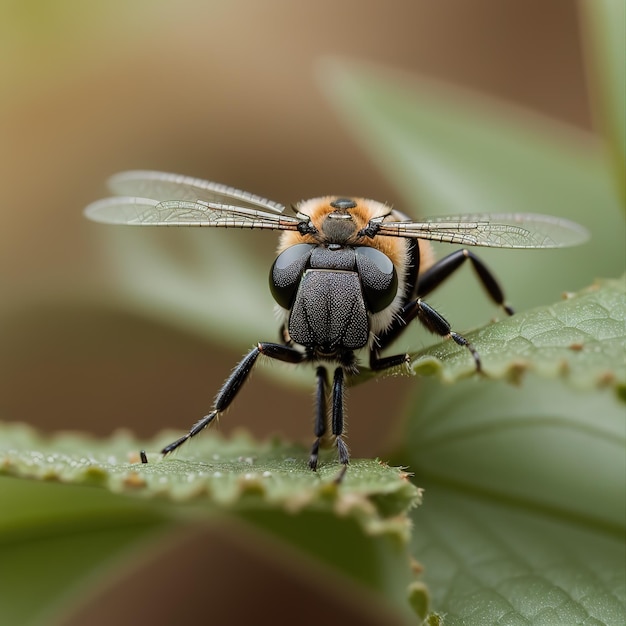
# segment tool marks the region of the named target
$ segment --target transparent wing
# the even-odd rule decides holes
[[[119,172],[111,177],[108,182],[109,188],[117,195],[121,196],[146,198],[161,201],[170,200],[201,201],[212,204],[234,205],[247,208],[260,209],[277,213],[282,213],[286,206],[250,193],[221,184],[182,175],[152,171],[137,171]]]
[[[193,226],[245,228],[281,230],[296,230],[300,222],[298,218],[265,210],[213,203],[176,200],[160,201],[154,199],[133,197],[113,197],[94,202],[85,208],[85,216],[94,221],[109,224],[163,226]]]
[[[418,222],[381,222],[376,235],[416,238],[470,246],[513,248],[556,248],[577,245],[587,240],[589,236],[588,230],[576,223],[568,220],[539,214],[469,214],[434,218]]]

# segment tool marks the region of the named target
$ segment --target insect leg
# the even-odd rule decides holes
[[[314,471],[317,469],[319,450],[322,438],[326,432],[327,422],[327,395],[328,379],[326,367],[318,366],[316,370],[317,383],[316,396],[316,412],[314,430],[316,438],[312,447],[309,462],[309,467]]]
[[[305,353],[289,345],[280,344],[268,342],[263,342],[258,344],[258,349],[262,355],[284,362],[291,363],[299,363],[303,361],[307,358]]]
[[[503,291],[494,276],[484,263],[472,252],[466,249],[462,249],[454,252],[441,259],[418,277],[417,294],[421,297],[426,296],[444,281],[462,265],[465,261],[469,259],[480,281],[493,301],[504,309],[509,316],[515,312],[505,301]]]
[[[415,315],[424,326],[431,332],[445,338],[450,338],[459,345],[464,346],[470,351],[475,362],[477,371],[481,372],[481,361],[478,353],[471,343],[463,336],[451,330],[449,322],[427,303],[418,298],[417,300],[412,303],[415,311]]]
[[[407,354],[400,354],[384,357],[380,357],[379,354],[380,348],[371,350],[370,355],[370,369],[377,371],[405,365],[410,366],[410,356]]]
[[[416,318],[431,332],[445,338],[450,338],[459,345],[464,346],[469,350],[475,362],[477,371],[481,371],[481,361],[478,353],[471,343],[463,336],[453,331],[448,321],[427,303],[418,298],[404,306],[400,312],[395,325],[390,329],[394,337],[398,335],[409,322]],[[380,358],[379,354],[381,349],[379,345],[370,351],[370,368],[376,370],[380,370],[401,365],[409,359],[408,355],[402,354]],[[384,338],[389,339],[389,333]]]
[[[197,422],[188,433],[163,448],[161,452],[166,455],[174,451],[189,439],[195,436],[215,420],[219,414],[225,411],[234,399],[247,379],[260,354],[283,361],[294,363],[301,362],[304,358],[303,353],[291,347],[279,344],[269,343],[260,343],[249,352],[238,364],[224,383],[215,399],[212,411]]]
[[[468,259],[471,263],[481,282],[494,302],[503,308],[508,315],[512,315],[514,311],[506,302],[501,288],[494,276],[484,263],[471,251],[463,249],[454,252],[440,260],[419,276],[416,289],[417,293],[420,297],[426,296],[443,282]],[[383,358],[379,357],[380,352],[392,343],[405,329],[410,322],[417,316],[428,329],[442,336],[448,336],[450,327],[446,320],[434,312],[445,324],[435,324],[435,328],[431,328],[427,320],[434,319],[433,315],[425,314],[426,320],[420,318],[420,309],[415,307],[415,302],[409,302],[402,309],[389,327],[378,338],[377,345],[370,353],[370,368],[378,370],[399,366],[407,359],[408,355],[396,355]],[[477,368],[480,369],[480,363],[475,351],[470,344],[469,348],[477,362]],[[413,253],[419,263],[419,247]],[[433,311],[431,307],[422,302],[424,306]],[[446,326],[448,330],[442,333],[438,330],[445,330]],[[461,345],[469,345],[465,339],[465,343]]]
[[[337,368],[334,374],[332,396],[332,432],[336,439],[339,461],[344,465],[349,464],[349,451],[342,437],[344,429],[344,374],[342,368]]]

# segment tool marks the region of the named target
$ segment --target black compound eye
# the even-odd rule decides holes
[[[272,266],[269,279],[270,290],[276,302],[282,307],[286,309],[290,309],[303,273],[306,268],[312,251],[317,246],[314,244],[297,244],[288,248],[277,257]]]
[[[397,272],[390,258],[377,249],[369,246],[361,246],[356,249],[356,263],[368,309],[372,314],[382,311],[392,303],[397,293],[398,287]]]

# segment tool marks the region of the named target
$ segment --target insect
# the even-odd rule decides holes
[[[386,204],[362,198],[330,196],[303,201],[291,207],[224,185],[180,175],[148,171],[128,171],[113,176],[108,183],[116,196],[94,202],[84,210],[89,219],[103,223],[146,226],[201,226],[219,228],[269,229],[282,231],[277,256],[270,270],[270,286],[281,320],[279,342],[259,342],[237,365],[216,395],[212,410],[192,427],[188,433],[163,448],[162,453],[167,455],[203,430],[231,405],[261,355],[288,363],[311,363],[315,365],[316,399],[313,442],[308,467],[317,469],[320,446],[330,425],[340,463],[346,468],[350,455],[344,439],[344,390],[346,379],[359,373],[356,353],[365,348],[369,353],[369,368],[377,371],[410,366],[410,356],[404,353],[384,357],[382,353],[414,319],[431,332],[467,348],[478,372],[482,368],[479,354],[467,339],[453,330],[447,320],[423,299],[468,260],[491,299],[508,314],[513,314],[495,277],[483,262],[466,247],[547,248],[581,244],[587,237],[586,229],[573,222],[549,216],[530,214],[497,214],[463,215],[414,221]],[[457,244],[464,247],[435,262],[427,240]],[[331,379],[327,367],[333,368]]]

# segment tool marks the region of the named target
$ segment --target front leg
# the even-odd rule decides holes
[[[215,399],[212,411],[201,419],[190,429],[188,433],[163,448],[161,452],[166,455],[172,452],[212,423],[218,416],[228,408],[249,376],[260,354],[282,361],[292,363],[299,363],[306,358],[304,353],[289,346],[272,343],[260,343],[251,350],[238,364],[224,383]]]

